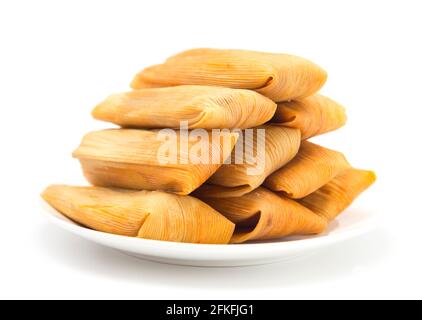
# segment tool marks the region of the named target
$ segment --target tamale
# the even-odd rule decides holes
[[[124,129],[111,129],[88,133],[83,139],[79,147],[74,151],[73,155],[80,160],[86,178],[94,185],[106,187],[114,187],[144,190],[158,190],[181,194],[188,194],[205,182],[221,165],[230,155],[239,134],[221,130],[212,136],[205,131],[206,135],[200,146],[205,148],[197,148],[199,143],[197,138],[189,134],[186,138],[181,131],[169,130],[175,134],[169,137],[175,138],[170,139],[163,133],[169,131]]]
[[[316,191],[304,198],[299,200],[300,203],[320,216],[325,218],[329,221],[334,219],[353,202],[356,197],[357,197],[371,185],[375,182],[376,178],[375,172],[351,168],[344,171],[333,179],[328,183]]]
[[[199,198],[236,224],[235,232],[230,242],[235,243],[240,243],[251,240],[267,240],[280,238],[291,235],[302,235],[315,234],[323,232],[327,225],[326,219],[318,216],[308,209],[293,200],[278,195],[262,187],[240,197],[226,198],[214,198],[203,195]]]
[[[341,127],[346,123],[347,119],[344,107],[330,98],[317,94],[310,97],[299,100],[278,103],[276,112],[271,122],[283,124],[285,126],[300,129],[301,133],[302,139],[307,139],[311,137],[335,130]]]
[[[72,220],[82,225],[100,231],[120,235],[150,239],[179,242],[225,244],[229,242],[234,230],[234,224],[212,208],[196,198],[188,196],[182,196],[156,191],[132,191],[120,189],[111,189],[99,187],[79,187],[60,185],[51,185],[42,193],[42,197],[53,207]]]
[[[293,160],[288,163],[283,167],[271,174],[265,181],[264,185],[271,190],[280,192],[285,195],[291,198],[302,198],[315,191],[327,183],[342,171],[351,167],[342,153],[328,149],[308,141],[303,141],[298,153]]]
[[[246,139],[246,134],[240,135],[244,138],[239,138],[238,143],[232,152],[231,159],[231,163],[222,165],[207,181],[210,185],[205,185],[197,190],[198,193],[212,194],[216,197],[238,197],[259,187],[264,181],[267,176],[287,163],[297,154],[300,144],[300,135],[299,130],[285,127],[264,125],[260,127],[253,129],[253,139]],[[238,146],[245,142],[249,145],[243,146],[243,161],[237,164]],[[265,134],[265,141],[260,146],[258,138],[259,129],[263,129]],[[211,185],[217,185],[221,187],[215,188]],[[255,161],[247,161],[252,158]],[[249,146],[252,141],[253,145]]]
[[[307,97],[317,92],[325,83],[327,76],[326,72],[315,64],[303,58],[285,54],[275,54],[243,50],[232,50],[210,49],[205,48],[189,50],[171,57],[162,64],[149,67],[137,74],[131,84],[132,88],[162,87],[188,84],[199,85],[207,85],[254,90],[266,96],[275,101],[285,101]]]
[[[243,129],[258,126],[270,120],[274,114],[276,105],[273,101],[251,90],[234,89],[217,87],[184,85],[172,87],[144,89],[118,94],[113,94],[96,106],[92,114],[97,119],[111,122],[124,127],[153,128],[179,128],[181,121],[186,121],[188,128],[216,129],[221,128],[236,128]]]

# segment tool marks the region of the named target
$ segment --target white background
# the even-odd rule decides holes
[[[420,1],[206,1],[0,1],[0,135],[1,139],[0,230],[0,298],[219,298],[422,298],[422,265],[420,232],[422,224],[421,193],[421,156],[420,152],[422,63],[421,35],[422,25]],[[345,128],[317,140],[325,145],[343,151],[354,166],[377,170],[378,182],[358,200],[360,206],[376,209],[381,221],[377,230],[363,237],[340,244],[299,262],[247,268],[217,269],[179,267],[140,261],[88,242],[49,225],[39,213],[39,194],[49,183],[84,183],[78,162],[69,156],[85,132],[108,126],[90,119],[91,108],[110,93],[126,90],[133,75],[143,67],[163,61],[167,56],[192,47],[238,48],[291,53],[309,58],[324,67],[330,75],[323,92],[348,107],[349,122]]]

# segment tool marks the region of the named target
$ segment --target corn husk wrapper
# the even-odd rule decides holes
[[[182,196],[156,191],[132,191],[120,189],[112,189],[97,187],[79,187],[60,185],[52,185],[43,192],[42,197],[53,207],[69,218],[82,225],[100,231],[120,235],[149,239],[180,242],[224,244],[228,243],[234,231],[234,224],[212,208],[196,198],[188,196]]]
[[[276,105],[273,101],[251,90],[234,89],[208,86],[196,86],[187,85],[173,87],[144,89],[112,95],[96,106],[92,113],[95,119],[111,122],[124,127],[153,128],[179,128],[182,121],[186,121],[189,129],[200,128],[206,129],[231,128],[238,128],[243,129],[258,126],[270,120],[274,114]]]
[[[251,240],[267,240],[280,238],[291,235],[302,235],[315,234],[323,232],[327,225],[327,221],[293,200],[278,195],[262,187],[240,197],[230,198],[209,198],[204,195],[199,198],[205,202],[236,224],[236,229],[231,241],[233,243],[240,243]]]
[[[307,139],[311,137],[335,130],[343,126],[347,120],[345,109],[342,105],[327,97],[317,94],[310,97],[299,100],[278,103],[277,109],[271,122],[280,123],[288,127],[297,128],[301,130],[302,139]]]
[[[326,72],[314,63],[300,57],[284,54],[275,54],[243,50],[232,50],[206,49],[189,50],[171,57],[162,64],[149,67],[137,74],[131,84],[132,88],[163,87],[188,84],[199,85],[206,85],[255,90],[275,101],[285,101],[307,97],[317,92],[325,83],[327,76]]]
[[[375,172],[351,168],[344,171],[328,183],[305,198],[299,200],[299,202],[320,216],[325,218],[329,221],[334,219],[343,211],[364,191],[377,180],[376,179]]]
[[[351,167],[342,153],[328,149],[308,141],[303,141],[296,157],[286,165],[269,176],[265,181],[264,185],[271,190],[280,192],[285,195],[291,198],[302,198],[312,193],[327,183],[344,170]]]
[[[119,129],[111,129],[89,133],[84,137],[78,149],[74,151],[73,155],[80,160],[86,178],[94,185],[106,187],[114,187],[144,190],[159,190],[183,195],[188,194],[205,182],[221,165],[230,154],[238,138],[238,134],[225,131],[221,131],[213,136],[205,132],[204,140],[189,135],[186,139],[182,139],[181,131],[176,131],[173,140],[163,135],[163,131],[151,130]],[[182,141],[187,141],[187,149],[181,147]],[[205,141],[205,144],[198,144],[199,141]]]
[[[239,138],[238,143],[232,152],[230,164],[223,164],[207,182],[207,184],[200,187],[197,191],[198,194],[204,193],[208,196],[219,197],[239,197],[259,187],[264,181],[267,176],[287,163],[297,154],[300,144],[300,135],[299,130],[285,127],[264,125],[253,130],[253,144],[250,149],[244,146],[245,134],[243,134],[243,140]],[[258,133],[257,129],[261,129],[265,130],[265,144],[263,141],[261,146],[265,146],[265,152],[257,152],[257,148],[259,149]],[[243,163],[236,163],[236,155],[238,144],[243,144]],[[253,158],[255,161],[246,161]]]

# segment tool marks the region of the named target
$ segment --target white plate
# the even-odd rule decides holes
[[[151,240],[121,236],[96,231],[79,226],[64,216],[46,203],[42,202],[42,212],[47,218],[56,225],[79,236],[105,246],[113,248],[135,257],[165,263],[181,265],[211,267],[224,267],[257,265],[292,260],[316,252],[320,249],[361,235],[369,231],[376,225],[374,215],[367,210],[360,210],[354,207],[343,213],[336,221],[332,223],[328,231],[318,236],[292,237],[278,241],[230,245],[217,245],[181,243]]]

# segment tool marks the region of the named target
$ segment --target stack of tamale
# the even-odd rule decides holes
[[[138,73],[131,83],[132,91],[111,95],[95,107],[92,113],[94,118],[116,124],[122,128],[88,133],[73,154],[80,161],[84,174],[92,186],[84,187],[52,185],[41,194],[49,204],[72,220],[82,225],[99,231],[140,238],[182,242],[223,244],[282,238],[291,235],[308,235],[321,233],[355,198],[376,180],[373,172],[353,168],[341,153],[310,142],[309,138],[338,129],[346,123],[345,109],[338,103],[317,93],[326,81],[327,73],[314,63],[296,56],[239,50],[195,49],[172,56],[162,64],[151,66]],[[174,161],[161,162],[166,156]],[[244,157],[243,161],[237,161],[239,153]],[[172,140],[163,133],[173,133]],[[198,152],[198,140],[201,136],[202,142]]]

